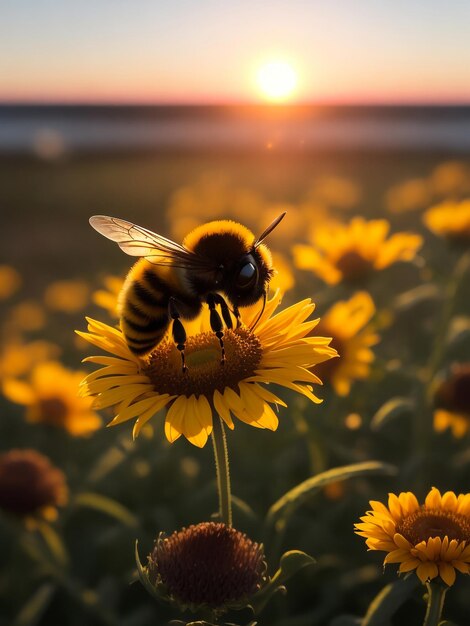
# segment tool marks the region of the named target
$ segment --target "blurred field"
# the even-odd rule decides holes
[[[365,477],[331,485],[299,508],[290,519],[283,536],[266,548],[274,570],[281,553],[295,547],[315,556],[318,565],[301,572],[288,584],[288,596],[276,596],[258,621],[269,626],[341,625],[340,615],[363,616],[371,600],[385,584],[396,580],[395,565],[382,569],[383,553],[367,553],[363,540],[353,534],[353,525],[368,508],[369,499],[385,501],[387,493],[412,490],[421,497],[433,486],[458,492],[469,492],[470,466],[468,435],[455,439],[449,430],[439,433],[433,431],[432,411],[419,416],[411,410],[381,422],[373,417],[389,399],[420,397],[423,369],[437,353],[436,372],[443,373],[454,362],[470,361],[470,328],[469,273],[464,274],[444,329],[440,321],[453,268],[463,251],[432,234],[422,223],[422,211],[446,199],[456,200],[470,195],[470,158],[458,156],[459,169],[467,176],[446,185],[435,175],[437,166],[457,159],[453,154],[373,152],[278,153],[270,149],[258,154],[217,153],[68,156],[50,161],[21,157],[0,157],[1,262],[18,270],[22,285],[2,302],[2,347],[0,370],[3,381],[9,377],[8,346],[44,340],[60,347],[57,359],[70,369],[86,371],[80,359],[98,352],[82,345],[72,331],[85,328],[84,314],[112,323],[108,313],[94,304],[91,297],[108,275],[124,276],[132,261],[88,226],[91,214],[113,214],[174,238],[190,216],[202,224],[214,215],[190,204],[186,215],[180,189],[197,198],[203,191],[226,207],[241,189],[254,195],[260,214],[233,205],[230,215],[256,229],[269,224],[271,211],[287,207],[288,214],[271,246],[287,258],[296,284],[285,296],[286,303],[312,296],[320,318],[334,302],[350,298],[359,288],[370,292],[377,308],[372,324],[382,340],[372,349],[376,357],[368,379],[353,382],[350,395],[338,397],[328,385],[317,390],[325,402],[317,407],[284,393],[289,408],[280,410],[280,428],[274,433],[250,428],[238,422],[228,437],[234,495],[251,507],[236,507],[234,525],[259,541],[260,520],[276,499],[307,477],[336,466],[375,459],[398,466],[398,475]],[[182,617],[153,601],[134,578],[134,540],[138,537],[141,558],[149,552],[156,534],[208,519],[218,507],[211,445],[200,450],[181,440],[170,446],[164,438],[161,415],[151,421],[153,428],[133,443],[130,424],[80,437],[56,427],[24,421],[25,408],[2,397],[0,427],[1,452],[16,448],[36,448],[64,471],[70,491],[69,504],[61,511],[51,533],[25,530],[12,516],[0,514],[0,624],[22,626],[118,624],[124,626],[163,624]],[[390,220],[391,232],[410,231],[423,235],[424,244],[415,261],[390,266],[357,287],[329,286],[311,273],[292,267],[291,246],[327,217],[346,222],[356,215]],[[459,624],[468,624],[468,578],[461,575],[447,597],[445,617]],[[418,590],[401,608],[391,623],[409,625],[421,622],[425,607]],[[64,280],[85,281],[84,291],[65,290],[63,300],[46,292],[52,283]],[[395,187],[416,178],[421,182],[402,192],[403,200]],[[54,569],[38,548],[52,554],[62,565]],[[390,203],[400,204],[412,210],[390,211]],[[27,380],[32,368],[27,366],[16,378]],[[248,614],[230,618],[238,623],[249,623]],[[111,416],[102,410],[104,423]]]

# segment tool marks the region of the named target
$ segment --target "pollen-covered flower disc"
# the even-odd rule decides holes
[[[415,570],[422,583],[440,577],[447,586],[453,585],[456,577],[456,570],[465,574],[470,573],[470,493],[457,495],[450,490],[442,495],[438,489],[432,488],[426,497],[424,505],[420,505],[415,495],[410,492],[396,494],[389,494],[388,507],[377,501],[370,501],[372,509],[361,518],[362,522],[355,525],[356,533],[366,538],[368,549],[388,552],[383,563],[399,563],[399,574]]]
[[[234,428],[233,416],[254,427],[276,430],[279,420],[270,405],[287,405],[266,386],[271,383],[291,389],[306,396],[315,403],[322,402],[313,392],[313,384],[322,382],[311,370],[316,365],[337,355],[336,351],[329,346],[330,339],[310,335],[319,321],[308,319],[315,309],[309,298],[275,314],[280,299],[275,295],[261,312],[261,303],[243,310],[241,327],[224,330],[225,364],[221,366],[221,353],[218,339],[210,329],[207,311],[193,323],[184,323],[188,335],[185,350],[188,370],[183,373],[180,354],[169,335],[157,345],[146,359],[141,359],[131,353],[121,331],[89,318],[88,333],[78,333],[86,340],[111,354],[111,356],[93,356],[84,360],[104,366],[86,377],[81,386],[81,394],[95,396],[94,408],[115,407],[116,415],[110,426],[136,418],[133,434],[137,436],[144,424],[156,413],[166,407],[165,434],[171,443],[183,435],[196,446],[203,447],[212,431],[213,413],[218,414],[230,429]]]
[[[159,537],[152,552],[149,557],[147,570],[150,582],[171,599],[182,605],[195,609],[206,606],[220,611],[229,606],[249,599],[260,587],[265,579],[266,567],[262,546],[254,542],[241,532],[222,523],[204,522],[175,532],[168,537]]]

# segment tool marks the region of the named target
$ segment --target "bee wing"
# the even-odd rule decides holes
[[[108,216],[92,216],[89,220],[90,224],[94,229],[105,237],[117,243],[122,250],[130,256],[151,257],[154,263],[166,265],[170,264],[175,265],[174,261],[185,267],[204,268],[207,264],[197,255],[183,246],[167,238],[125,220]]]

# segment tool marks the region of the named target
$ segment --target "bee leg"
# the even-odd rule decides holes
[[[210,325],[215,334],[219,340],[220,345],[221,349],[221,365],[225,365],[225,351],[223,339],[223,326],[222,319],[216,309],[216,301],[217,299],[215,294],[208,294],[206,301],[209,307],[210,313]]]
[[[238,308],[235,304],[233,308],[233,313],[235,317],[237,322],[237,326],[235,327],[239,328],[241,325],[241,316]]]
[[[224,322],[227,328],[229,329],[233,328],[233,325],[230,310],[224,298],[219,294],[214,294],[214,302],[220,306],[221,311]]]
[[[185,353],[186,333],[183,325],[181,321],[179,312],[177,311],[176,298],[170,297],[168,307],[169,315],[173,321],[172,326],[172,336],[178,350],[180,351],[182,360],[182,372],[186,374],[187,368],[185,361]]]

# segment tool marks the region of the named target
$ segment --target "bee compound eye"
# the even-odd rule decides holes
[[[258,275],[258,271],[256,267],[252,262],[248,262],[242,266],[239,272],[237,279],[237,286],[242,288],[251,286],[255,281]]]

